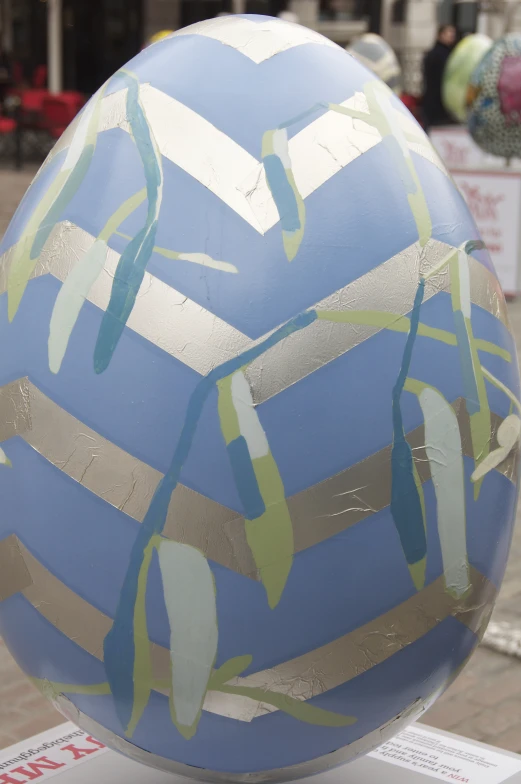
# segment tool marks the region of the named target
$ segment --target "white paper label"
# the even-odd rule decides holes
[[[506,293],[517,294],[519,290],[519,268],[521,251],[520,244],[519,217],[521,213],[521,174],[480,172],[453,172],[453,177],[465,200],[490,253],[500,284]]]
[[[71,723],[67,723],[10,747],[0,752],[0,784],[26,784],[37,779],[38,783],[60,774],[107,751],[105,746]]]
[[[521,770],[521,756],[513,757],[476,746],[453,737],[445,736],[419,728],[417,725],[404,731],[372,752],[368,756],[438,779],[466,784],[500,784]]]

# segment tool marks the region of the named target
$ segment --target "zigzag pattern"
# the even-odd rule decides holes
[[[315,323],[260,356],[246,368],[260,427],[266,432],[283,481],[294,529],[295,563],[281,606],[269,611],[257,575],[244,530],[213,400],[201,417],[200,430],[173,497],[164,535],[199,546],[211,560],[219,601],[235,600],[219,618],[219,664],[245,652],[254,656],[250,670],[231,684],[236,688],[268,690],[344,713],[349,694],[355,701],[362,675],[373,697],[384,669],[415,645],[417,670],[427,667],[422,682],[428,690],[429,655],[448,635],[458,664],[480,633],[482,618],[474,609],[492,601],[491,583],[501,577],[502,553],[490,564],[488,536],[481,523],[493,496],[509,504],[517,453],[488,477],[490,490],[469,517],[476,531],[469,554],[474,592],[461,602],[440,589],[441,555],[430,545],[426,588],[416,594],[398,556],[374,565],[390,593],[376,596],[373,576],[361,570],[361,556],[374,540],[389,553],[399,550],[390,515],[389,445],[392,439],[388,406],[406,333],[418,275],[432,271],[452,247],[473,237],[471,222],[446,232],[441,217],[450,213],[450,202],[431,201],[433,220],[442,236],[421,249],[408,207],[393,206],[394,231],[379,227],[388,240],[363,236],[364,226],[351,225],[342,236],[327,232],[339,224],[339,203],[330,218],[315,207],[356,180],[369,154],[374,167],[387,156],[382,134],[365,121],[369,106],[361,93],[320,98],[359,113],[358,119],[321,109],[313,121],[296,118],[288,148],[296,184],[313,217],[298,258],[290,266],[283,255],[278,210],[259,160],[260,140],[245,144],[199,108],[168,91],[150,74],[163,44],[157,44],[136,70],[143,85],[139,92],[161,154],[166,198],[157,244],[169,250],[174,263],[153,257],[107,376],[94,377],[89,361],[124,237],[114,235],[103,274],[89,292],[59,376],[50,375],[45,362],[45,328],[61,284],[74,267],[71,249],[85,253],[108,218],[93,204],[85,224],[86,200],[110,163],[115,139],[122,156],[132,147],[121,84],[103,99],[98,144],[89,174],[40,257],[15,320],[7,326],[4,296],[0,298],[0,321],[7,340],[0,398],[2,410],[15,406],[0,435],[13,459],[15,483],[19,481],[15,457],[35,481],[34,498],[25,500],[2,481],[8,514],[21,516],[20,542],[0,545],[1,557],[18,571],[12,586],[35,606],[45,620],[42,647],[52,639],[65,652],[71,638],[91,654],[84,676],[96,680],[103,641],[111,626],[129,552],[154,486],[164,473],[195,387],[213,368],[255,346],[279,324],[313,304],[334,314],[351,310],[350,303],[394,315],[391,323]],[[462,404],[456,337],[444,329],[452,315],[446,270],[427,283],[418,339],[432,344],[432,367],[446,366],[441,392],[454,404],[466,454],[472,454],[470,425]],[[497,283],[484,256],[471,262],[473,317],[477,346],[492,373],[507,387],[511,384],[507,320]],[[233,717],[233,745],[247,755],[243,727],[256,719],[260,746],[268,726],[282,728],[287,719],[261,700],[209,690],[200,731],[221,732],[220,717]],[[231,38],[220,34],[220,25],[205,27],[193,40],[231,62],[246,59],[258,71],[298,61],[299,46],[266,38],[262,47],[249,51],[242,21]],[[87,550],[89,535],[106,543],[86,582],[81,559],[67,564],[53,553],[36,528],[36,517],[52,514],[58,498],[75,523],[74,536],[57,521],[64,548],[74,540]],[[357,729],[309,735],[299,724],[298,747],[273,751],[273,764],[291,764],[303,753],[317,756],[350,742],[376,726],[361,702],[353,710],[360,719]],[[396,107],[396,119],[423,175],[456,200],[444,169],[414,124]],[[156,563],[150,569],[147,600],[155,607],[148,622],[158,680],[167,673],[166,620]],[[124,179],[108,181],[102,208],[109,210],[143,186],[131,170]],[[241,274],[229,276],[183,264],[182,254],[204,252],[235,266]],[[412,447],[424,447],[421,413],[411,404],[404,413],[404,430]],[[71,143],[73,128],[63,139],[36,182],[33,195],[51,179]],[[277,104],[278,122],[267,121],[263,104],[252,120],[268,131],[307,107],[290,96],[291,111]],[[431,529],[434,503],[429,464],[417,461]],[[205,231],[188,225],[196,200],[209,237],[206,247],[192,247],[191,229],[200,241]],[[193,765],[201,762],[198,740],[179,753],[175,740],[168,753]],[[494,432],[507,413],[510,402],[491,390]],[[332,266],[311,264],[314,243],[331,243]],[[122,235],[136,235],[144,214],[140,208],[121,225]],[[367,248],[367,257],[334,258],[334,243],[343,248]],[[248,327],[247,311],[267,297],[271,307]],[[415,375],[430,380],[429,359],[416,355]],[[2,248],[13,245],[25,219],[23,208]],[[291,609],[304,595],[309,606],[306,618],[293,618]],[[390,631],[376,652],[365,643],[384,627]],[[29,612],[17,594],[6,601],[5,626],[12,607]],[[77,624],[89,617],[96,632],[87,641]],[[375,193],[375,209],[382,211],[390,194]],[[173,236],[185,221],[184,248]],[[324,585],[323,559],[331,561],[331,574]],[[68,608],[60,618],[51,610],[53,603]],[[40,513],[36,499],[45,491],[46,504]],[[231,302],[240,301],[243,313],[230,312]],[[356,584],[357,606],[346,604]],[[373,251],[377,244],[387,252],[388,261]],[[181,34],[174,46],[192,46]],[[174,203],[179,214],[164,219]],[[330,57],[337,58],[335,47],[324,47]],[[362,426],[372,416],[370,432]],[[2,260],[7,271],[9,250]]]
[[[5,420],[0,427],[0,443],[15,437],[21,438],[54,466],[100,498],[139,521],[143,520],[150,498],[163,474],[127,453],[64,411],[25,377],[0,388],[0,410],[4,411]],[[300,552],[332,537],[387,507],[390,502],[390,446],[339,474],[289,498],[288,502],[294,529],[295,552]],[[235,512],[180,484],[174,494],[164,532],[165,537],[197,547],[210,559],[245,576],[257,579],[257,573],[244,535],[244,519]],[[408,441],[417,452],[422,483],[431,480],[429,464],[425,454],[423,431],[421,427],[407,434]],[[468,417],[462,398],[454,403],[462,433],[464,453],[471,458],[472,450]],[[514,450],[497,470],[514,484],[517,468],[518,451]],[[493,415],[493,439],[502,419]],[[347,496],[355,505],[345,508]],[[317,516],[324,520],[320,527],[316,525]]]
[[[151,274],[146,273],[134,309],[126,325],[158,347],[204,376],[215,367],[256,345],[272,331],[254,340]],[[285,341],[283,348],[278,347],[250,365],[247,372],[253,391],[255,403],[260,404],[344,353],[378,332],[378,327],[356,325],[332,325],[316,322],[308,331]],[[356,300],[359,309],[367,308],[406,315],[410,311],[414,297],[414,280],[417,274],[427,274],[446,254],[451,246],[431,240],[426,253],[420,255],[415,244],[331,295],[313,305],[317,309],[335,311],[344,309],[346,302]],[[63,283],[74,267],[77,259],[91,248],[95,240],[89,233],[65,221],[56,226],[31,276],[51,275]],[[508,322],[504,303],[500,295],[497,279],[484,265],[471,258],[471,298],[473,303],[495,316],[506,326]],[[103,274],[90,289],[87,299],[102,310],[106,310],[113,278],[121,255],[112,249],[108,254]],[[425,302],[439,292],[450,290],[448,271],[429,281],[424,298]],[[0,294],[6,292],[13,251],[12,247],[0,257]],[[399,302],[389,302],[388,293],[396,278],[403,279]],[[303,353],[311,358],[304,364],[300,361]]]
[[[400,605],[336,640],[295,659],[245,677],[237,677],[230,681],[234,686],[265,689],[307,700],[345,683],[371,669],[414,642],[448,617],[454,617],[479,636],[490,603],[494,601],[496,588],[474,569],[472,582],[473,590],[463,603],[451,598],[440,589],[442,577]],[[4,600],[19,590],[51,624],[82,648],[97,658],[101,658],[103,641],[113,621],[87,603],[58,580],[37,560],[17,537],[12,536],[0,541],[0,564],[5,568],[11,563],[10,576],[16,578],[15,583],[0,582],[0,595]],[[249,721],[274,711],[272,706],[247,697],[226,696],[210,690],[204,704],[205,711],[243,721]],[[168,680],[169,652],[164,646],[151,645],[155,680]],[[387,641],[368,653],[367,641],[373,634]],[[482,608],[479,613],[469,612],[475,605]],[[309,676],[319,668],[321,677]]]

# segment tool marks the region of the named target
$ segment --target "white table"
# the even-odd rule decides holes
[[[375,752],[352,763],[304,780],[310,784],[404,784],[425,784],[439,780],[469,784],[521,784],[521,756],[467,740],[449,733],[434,731],[424,725],[415,724]],[[42,783],[51,778],[57,779],[54,784],[173,784],[186,784],[187,779],[145,767],[115,753],[88,739],[87,733],[80,731],[71,723],[67,723],[0,752],[0,783],[5,784],[24,784],[32,779]]]

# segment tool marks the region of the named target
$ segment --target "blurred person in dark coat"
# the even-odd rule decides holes
[[[443,75],[447,60],[456,41],[456,29],[451,25],[443,25],[439,28],[435,46],[425,55],[423,63],[423,99],[422,103],[424,122],[427,129],[431,127],[454,124],[454,120],[445,109],[442,102],[441,92]]]

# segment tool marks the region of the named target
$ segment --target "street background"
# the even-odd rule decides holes
[[[451,687],[425,715],[423,721],[427,724],[516,752],[521,752],[521,659],[505,655],[482,645],[477,651],[463,672]],[[0,639],[0,749],[59,724],[65,721],[25,678]],[[508,624],[510,638],[518,629],[521,637],[521,511],[518,510],[514,535],[507,572],[492,619],[494,624]],[[37,170],[28,167],[21,172],[0,168],[0,238],[3,234],[16,208]],[[518,348],[521,344],[521,300],[509,303],[510,318]]]

